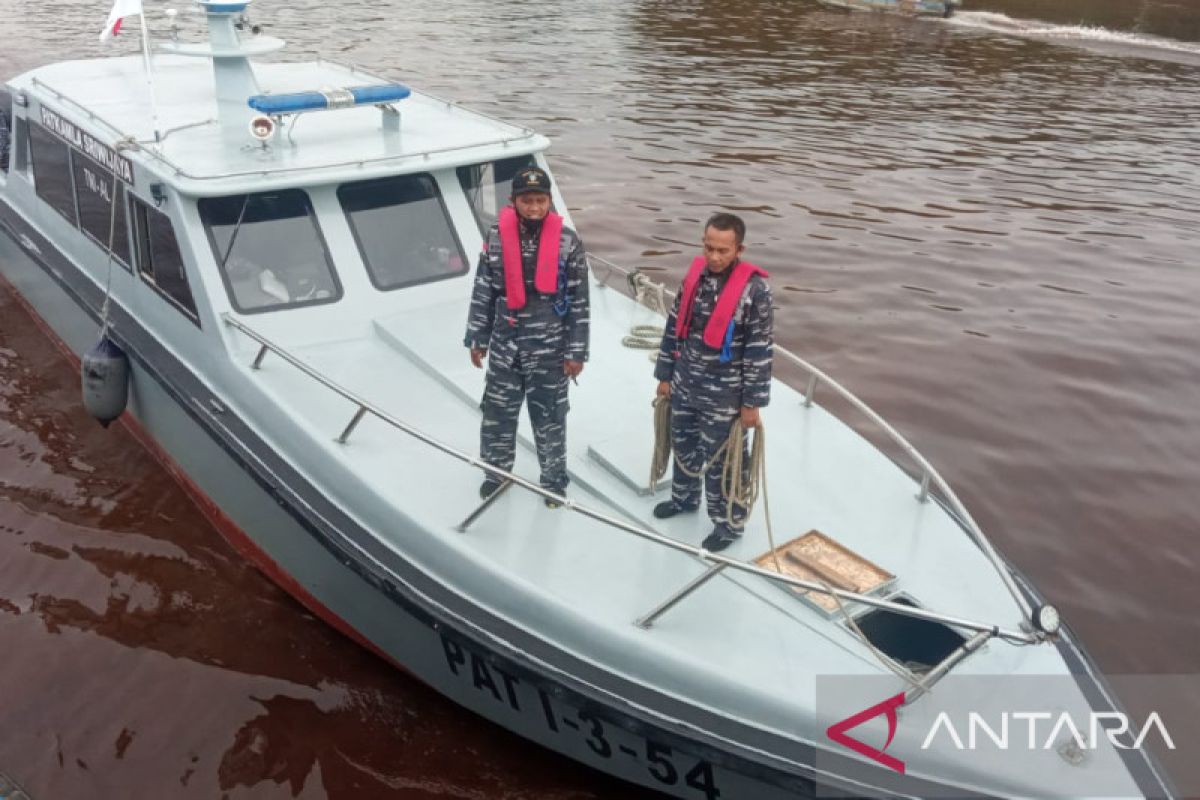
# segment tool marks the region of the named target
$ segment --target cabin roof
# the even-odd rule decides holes
[[[211,61],[201,58],[160,54],[153,59],[159,128],[166,136],[156,146],[154,120],[141,56],[59,62],[30,71],[11,83],[108,145],[131,136],[142,148],[126,155],[186,193],[200,195],[224,194],[252,184],[255,188],[365,178],[402,172],[422,171],[531,153],[545,149],[550,142],[530,129],[515,126],[417,91],[397,105],[402,118],[399,135],[385,135],[381,111],[371,106],[303,114],[289,119],[266,151],[253,140],[245,124],[220,124]],[[295,63],[255,63],[254,70],[262,92],[276,94],[384,82],[378,77],[330,61]]]

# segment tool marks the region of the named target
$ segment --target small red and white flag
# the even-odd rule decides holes
[[[115,0],[103,30],[99,36],[100,41],[106,41],[112,37],[118,35],[126,18],[143,13],[142,0]]]

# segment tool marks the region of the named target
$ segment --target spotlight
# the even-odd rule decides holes
[[[274,135],[276,128],[275,122],[269,117],[265,115],[260,115],[254,117],[250,122],[249,127],[251,135],[258,141],[265,143]]]

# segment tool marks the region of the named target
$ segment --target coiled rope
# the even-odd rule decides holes
[[[629,276],[629,284],[635,300],[638,304],[655,311],[665,317],[670,315],[666,304],[665,285],[635,278],[636,273]],[[653,351],[659,348],[665,330],[663,326],[654,324],[631,324],[630,332],[620,340],[624,346],[633,349]],[[650,354],[651,361],[656,360],[656,355]]]
[[[746,443],[748,432],[738,417],[732,421],[727,438],[698,470],[693,471],[683,462],[678,453],[674,453],[674,462],[683,474],[696,479],[705,475],[714,464],[723,459],[720,484],[723,495],[728,499],[725,521],[732,527],[741,527],[734,519],[734,504],[745,508],[747,521],[761,494],[763,498],[768,539],[775,562],[776,571],[782,572],[776,552],[766,487],[765,452],[766,441],[765,430],[761,423],[754,428],[754,436],[748,449]],[[658,396],[652,403],[654,411],[654,446],[649,487],[652,492],[666,472],[672,457],[670,425],[670,396]]]
[[[633,325],[628,334],[622,338],[622,344],[632,349],[649,350],[658,350],[664,330],[662,327],[654,325]]]

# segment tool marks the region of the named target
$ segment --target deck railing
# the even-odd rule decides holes
[[[390,426],[451,457],[487,472],[500,481],[562,504],[564,508],[613,528],[673,550],[695,556],[711,566],[708,570],[663,604],[639,621],[646,624],[675,604],[705,580],[726,569],[759,577],[794,588],[835,596],[843,601],[855,602],[907,616],[952,626],[990,637],[995,636],[1021,643],[1037,643],[1043,636],[1029,631],[1008,629],[992,624],[923,609],[798,578],[706,550],[693,544],[674,539],[596,510],[544,488],[511,472],[499,469],[412,426],[334,381],[247,325],[231,313],[225,311],[222,316],[224,323],[257,343],[258,350],[250,366],[260,370],[267,355],[273,354],[355,406],[352,417],[334,441],[345,445],[359,422],[368,414]]]
[[[916,448],[865,402],[820,369],[794,353],[776,344],[774,348],[775,354],[806,372],[805,407],[811,407],[817,386],[826,385],[861,413],[909,457],[921,469],[917,499],[921,502],[928,502],[931,485],[941,492],[941,499],[964,530],[980,548],[996,569],[1026,620],[1032,626],[1032,610],[1016,583],[1010,570],[948,483]],[[655,294],[674,298],[674,293],[638,270],[630,270],[601,257],[588,253],[589,260],[621,275],[628,281],[632,290],[637,292],[640,284],[653,290]]]
[[[263,176],[268,173],[259,168],[200,175],[187,172],[164,152],[161,145],[173,134],[184,130],[220,124],[216,117],[197,119],[156,132],[154,138],[140,140],[99,114],[89,105],[34,75],[32,79],[33,85],[51,94],[60,101],[70,104],[85,114],[90,122],[103,126],[115,135],[119,141],[134,142],[138,151],[155,160],[177,176],[195,181],[218,180]],[[335,169],[409,160],[428,161],[430,157],[496,146],[508,149],[517,143],[533,140],[538,134],[531,128],[513,125],[490,115],[468,110],[456,102],[425,93],[420,93],[420,98],[442,104],[445,109],[465,112],[511,129],[515,133],[482,143],[472,143],[428,148],[418,151],[386,154],[364,158],[349,158],[342,161],[320,164],[319,169]],[[338,68],[357,78],[369,78],[381,83],[384,79],[355,67],[318,59],[318,63],[324,66]],[[275,166],[269,170],[270,174],[288,174],[314,170],[313,166]]]

